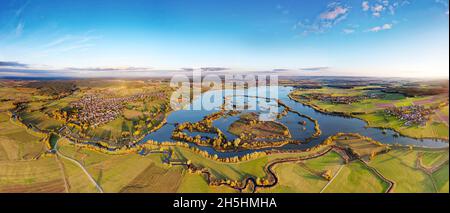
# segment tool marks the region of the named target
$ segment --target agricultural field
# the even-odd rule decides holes
[[[180,185],[183,178],[183,168],[181,167],[172,168],[170,169],[163,165],[152,163],[143,171],[137,176],[133,179],[124,187],[119,192],[144,192],[165,193],[169,192],[173,193],[177,191]]]
[[[437,192],[442,193],[449,193],[449,182],[448,178],[449,172],[449,166],[448,161],[445,165],[438,170],[433,173],[432,176],[433,179],[436,186]]]
[[[58,149],[61,154],[77,161],[85,168],[92,177],[102,188],[106,192],[118,192],[120,191],[140,175],[145,175],[147,168],[156,162],[160,162],[159,156],[153,155],[145,158],[137,154],[119,155],[109,155],[86,149],[80,149],[63,138],[62,140],[58,142]]]
[[[41,130],[52,131],[56,131],[60,128],[61,128],[64,123],[65,122],[50,117],[46,114],[42,112],[38,111],[33,111],[35,112],[28,112],[20,113],[19,115],[23,122],[27,124],[27,125],[31,125]]]
[[[142,81],[104,80],[106,81],[94,83],[90,81],[71,81],[67,83],[58,81],[47,84],[38,81],[9,83],[10,87],[0,87],[0,94],[4,94],[0,107],[0,111],[11,111],[24,124],[44,132],[58,132],[64,130],[62,133],[73,140],[93,140],[109,146],[120,147],[126,145],[130,142],[136,141],[146,134],[162,125],[166,116],[170,111],[168,104],[168,99],[171,89],[168,85]],[[103,120],[99,124],[95,124],[99,120]]]
[[[446,189],[444,185],[448,185],[448,178],[444,180],[440,178],[446,173],[448,176],[448,170],[439,170],[430,175],[425,171],[417,167],[417,162],[418,158],[421,153],[425,153],[425,155],[436,155],[440,158],[446,158],[447,163],[446,164],[448,169],[448,150],[441,152],[437,152],[423,150],[395,149],[385,154],[379,155],[370,162],[369,165],[377,169],[387,178],[393,180],[396,184],[393,190],[398,193],[425,192],[448,192],[448,186]]]
[[[335,145],[342,148],[346,149],[350,151],[351,155],[355,155],[355,157],[366,160],[369,160],[378,154],[388,151],[389,147],[388,146],[372,140],[369,138],[363,138],[359,136],[355,135],[342,135],[340,136],[336,136],[333,139]]]
[[[183,178],[181,183],[177,191],[179,193],[238,193],[238,191],[234,189],[230,188],[226,186],[210,186],[207,181],[202,175],[196,174],[191,174],[187,173]]]
[[[146,141],[141,139],[153,133],[172,135],[170,131],[181,125],[169,117],[172,113],[168,102],[172,89],[165,82],[153,80],[105,80],[96,82],[89,80],[74,80],[69,82],[57,81],[54,86],[37,81],[11,81],[1,84],[0,94],[6,95],[0,101],[0,192],[117,193],[300,193],[424,193],[448,193],[449,179],[448,165],[449,157],[448,146],[429,148],[411,145],[394,145],[375,140],[358,132],[339,132],[317,142],[319,136],[311,138],[317,145],[301,144],[308,148],[297,150],[274,146],[266,148],[231,147],[226,153],[204,150],[216,150],[209,144],[195,144],[176,140],[158,142],[156,137]],[[441,94],[421,94],[415,97],[410,94],[383,90],[383,86],[329,87],[325,86],[294,90],[290,97],[318,110],[328,113],[347,114],[367,121],[368,125],[394,129],[405,135],[437,139],[448,136],[448,98]],[[225,117],[217,114],[201,114],[195,120],[200,120],[213,127],[238,137],[246,143],[291,139],[303,132],[311,134],[316,130],[302,118],[294,115],[285,121],[258,121],[258,113],[227,113]],[[435,107],[425,126],[404,126],[404,122],[392,116],[385,116],[386,107],[403,107],[412,105]],[[222,123],[226,128],[222,129],[213,125],[216,118],[223,118]],[[328,129],[322,128],[318,119],[319,134]],[[193,112],[181,114],[189,119]],[[241,152],[249,154],[233,155],[233,152]],[[237,141],[222,141],[230,144]],[[201,88],[206,93],[208,88]],[[390,138],[383,137],[384,142]],[[422,110],[427,108],[411,108]]]
[[[37,160],[17,161],[0,161],[0,192],[66,192],[66,188],[64,179],[64,175],[56,158],[54,156]]]
[[[343,201],[358,202],[364,199],[359,193],[382,194],[396,193],[449,194],[450,105],[449,50],[449,0],[168,0],[62,1],[0,0],[0,193],[95,193],[121,194],[125,199],[117,199],[116,195],[106,196],[100,201],[86,195],[89,202],[65,201],[60,196],[45,203],[40,195],[35,208],[66,210],[56,206],[66,204],[81,208],[102,205],[102,211],[117,205],[130,210],[138,206],[152,212],[163,206],[181,210],[198,208],[206,212],[213,208],[289,208],[288,203],[301,212],[306,205],[314,210],[372,210],[395,206],[403,210],[438,207],[441,195],[426,196],[432,202],[408,200],[402,208],[397,198],[378,200],[343,206],[342,198],[357,197]],[[266,194],[319,193],[324,198],[331,194],[348,193],[333,200],[297,195],[295,200]],[[175,199],[161,195],[143,202],[129,193],[158,193],[179,194]],[[16,209],[28,201],[12,194],[1,200]],[[209,193],[204,199],[189,193]],[[216,199],[214,193],[233,193]],[[19,206],[10,200],[18,199]]]
[[[97,97],[93,107],[105,107],[105,110],[109,110],[105,115],[103,111],[83,111],[85,119],[80,122],[76,112],[79,110],[69,106],[64,108],[63,111],[68,113],[68,134],[70,134],[72,139],[78,140],[91,139],[103,142],[109,146],[116,147],[120,147],[128,144],[127,141],[136,141],[149,132],[157,128],[164,123],[166,114],[170,112],[168,105],[168,100],[170,88],[163,86],[148,86],[145,84],[131,84],[119,82],[120,83],[91,88],[85,88],[81,87],[80,90],[83,95],[78,94],[77,96],[85,97],[87,95],[96,96],[99,94],[108,94]],[[91,119],[99,116],[105,120],[96,125],[96,119]],[[91,107],[91,102],[85,102],[82,106],[87,107]],[[108,109],[111,104],[115,108]]]
[[[405,136],[417,138],[438,138],[448,140],[449,131],[448,120],[448,109],[449,99],[448,92],[444,92],[436,89],[438,92],[425,95],[419,92],[415,93],[404,88],[398,89],[379,87],[367,87],[358,86],[346,88],[337,88],[325,87],[318,89],[298,89],[292,92],[290,97],[297,101],[312,107],[315,109],[325,113],[337,114],[355,117],[363,120],[367,122],[368,127],[375,127],[379,128],[392,129]],[[418,124],[408,125],[404,120],[386,113],[386,110],[393,108],[410,107],[413,106],[419,106],[427,109],[431,109],[431,113],[426,115],[417,115],[429,117],[423,124]]]
[[[29,160],[34,159],[38,157],[45,152],[46,145],[43,141],[45,137],[45,135],[37,133],[33,131],[28,129],[22,125],[18,122],[11,119],[7,113],[0,113],[0,160],[5,160],[9,161],[14,160]]]
[[[352,162],[342,168],[330,184],[324,189],[323,193],[335,193],[339,192],[350,193],[382,193],[387,191],[388,185],[381,179],[375,175],[375,174],[365,167],[363,163],[356,161],[357,162]]]
[[[293,193],[297,192],[308,193],[320,193],[329,182],[321,175],[326,171],[330,171],[333,176],[344,166],[344,162],[340,155],[334,152],[332,152],[320,158],[308,160],[301,162],[280,164],[275,167],[274,171],[280,178],[279,184],[272,188],[268,189],[263,189],[258,192],[265,193],[274,193],[278,192],[287,193]]]

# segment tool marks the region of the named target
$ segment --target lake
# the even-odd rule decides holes
[[[310,117],[318,121],[322,134],[308,142],[299,144],[288,144],[281,147],[250,150],[221,152],[209,147],[199,146],[189,142],[190,146],[196,147],[213,155],[215,154],[221,157],[227,157],[242,156],[254,152],[272,150],[304,150],[319,145],[327,138],[340,132],[349,133],[357,133],[361,135],[366,136],[385,144],[390,144],[411,145],[430,148],[441,148],[448,147],[448,142],[442,140],[424,139],[416,139],[403,136],[396,137],[397,133],[391,130],[384,130],[377,128],[366,128],[366,122],[359,119],[327,114],[319,112],[309,107],[290,99],[288,96],[293,89],[292,87],[279,86],[277,87],[270,87],[270,91],[278,91],[278,99],[293,110]],[[189,122],[194,123],[200,121],[207,115],[220,111],[220,108],[213,110],[181,110],[170,113],[167,119],[167,124],[158,130],[149,134],[140,141],[141,144],[151,140],[158,142],[177,142],[171,139],[171,135],[177,123]],[[304,141],[314,133],[314,123],[302,117],[295,113],[289,112],[287,115],[275,121],[282,123],[289,128],[293,139],[299,141]],[[235,97],[236,102],[244,103],[248,103],[249,107],[256,107],[255,109],[247,110],[242,110],[241,114],[223,117],[213,122],[213,126],[217,127],[224,133],[228,140],[233,140],[238,137],[226,131],[233,122],[237,121],[242,113],[255,112],[266,112],[266,109],[251,105],[252,102],[266,100],[265,96],[258,93],[259,97],[253,97],[239,96]],[[231,92],[229,91],[207,91],[202,96],[210,97],[221,92]],[[213,135],[206,133],[189,133],[189,135],[194,136],[198,134],[205,137],[212,137]],[[192,104],[200,104],[202,100],[200,96],[194,100]],[[246,92],[252,94],[259,88],[249,88]],[[266,107],[275,105],[277,104],[275,100],[270,100]],[[282,111],[284,107],[280,106],[278,112]],[[299,124],[305,120],[306,125]],[[271,113],[266,115],[270,117]]]

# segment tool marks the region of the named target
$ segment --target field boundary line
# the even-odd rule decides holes
[[[332,183],[339,174],[344,167],[345,167],[345,165],[341,165],[339,169],[334,176],[322,189],[319,193],[323,193],[326,188]]]
[[[416,160],[416,167],[421,171],[427,175],[430,179],[432,184],[435,191],[435,193],[439,193],[438,186],[437,188],[436,182],[433,176],[433,173],[437,171],[446,164],[448,163],[448,159],[441,164],[433,167],[429,168],[424,165],[423,164],[423,153],[419,153],[419,154]]]
[[[66,176],[64,167],[61,161],[60,160],[58,154],[56,157],[56,160],[60,168],[62,177],[64,181],[65,189],[66,193],[69,193],[69,188],[68,181]]]
[[[388,187],[385,192],[386,193],[391,193],[393,190],[396,184],[395,182],[385,177],[379,170],[374,167],[370,166],[363,160],[359,159],[359,160],[363,165],[377,176],[382,180],[390,185]]]

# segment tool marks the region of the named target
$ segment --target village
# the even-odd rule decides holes
[[[394,116],[399,119],[403,121],[405,126],[411,126],[416,125],[425,126],[430,116],[433,112],[433,109],[429,108],[425,108],[424,106],[418,105],[410,105],[412,106],[400,107],[392,107],[385,110],[385,112],[389,115]]]
[[[310,99],[317,100],[334,104],[350,104],[359,102],[366,99],[373,98],[378,98],[379,95],[372,94],[370,95],[347,96],[334,96],[329,94],[313,93],[312,94],[308,94],[302,95],[304,97]]]
[[[164,93],[141,93],[126,97],[109,97],[103,94],[97,93],[99,94],[92,94],[86,95],[79,100],[71,104],[72,107],[78,110],[78,118],[81,123],[86,123],[92,127],[96,127],[114,120],[123,113],[122,111],[126,103],[128,103],[146,99],[148,98],[159,99],[164,98]]]

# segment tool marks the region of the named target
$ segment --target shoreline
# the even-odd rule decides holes
[[[141,149],[147,144],[154,142],[158,144],[167,144],[169,143],[173,146],[178,146],[181,142],[185,148],[187,146],[193,149],[208,148],[212,149],[214,151],[203,151],[206,152],[211,152],[212,155],[217,154],[222,154],[233,153],[237,154],[231,157],[242,156],[254,153],[266,152],[271,153],[285,153],[302,152],[306,150],[310,150],[322,145],[324,141],[319,144],[315,146],[303,149],[290,149],[280,150],[280,148],[286,145],[293,144],[297,144],[299,143],[294,143],[278,144],[278,146],[265,146],[257,148],[253,147],[250,149],[224,150],[218,150],[213,147],[208,145],[204,146],[199,145],[195,143],[186,142],[182,141],[163,142],[147,141],[142,141],[135,143],[128,147],[127,146],[121,147],[109,147],[98,143],[73,141],[72,139],[59,134],[60,133],[53,132],[59,136],[67,138],[72,143],[84,147],[89,147],[93,149],[104,153],[111,154],[127,154],[136,151],[138,152]],[[38,129],[29,129],[35,131],[46,134],[53,133],[49,132],[42,131]],[[428,149],[438,149],[440,148],[426,147],[422,147]],[[297,102],[296,100],[291,98],[291,94],[288,94],[288,97],[292,100]],[[22,125],[24,123],[18,119],[17,119]],[[411,145],[418,148],[422,146]],[[172,113],[174,111],[169,111],[168,114]],[[167,123],[160,125],[162,126],[167,125]],[[406,145],[397,145],[400,146],[408,146]],[[165,120],[168,118],[166,116]],[[363,119],[355,118],[361,120]]]
[[[363,115],[368,113],[357,113],[357,114],[341,112],[336,112],[324,110],[318,106],[311,104],[310,103],[298,100],[292,97],[291,92],[288,96],[291,100],[304,105],[311,108],[317,112],[322,113],[328,115],[339,116],[347,118],[351,118],[358,119],[365,122],[367,128],[375,128],[383,130],[389,130],[393,131],[401,136],[415,139],[420,140],[437,140],[442,142],[449,143],[449,138],[431,137],[418,137],[405,134],[391,127],[386,127],[374,125],[371,125],[370,122],[362,118],[356,116],[359,115]]]

